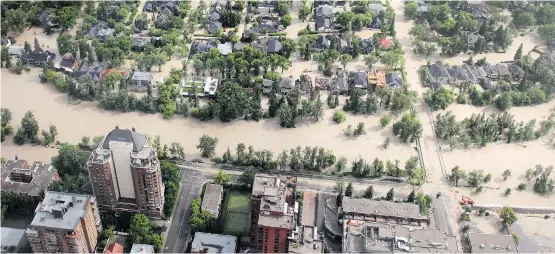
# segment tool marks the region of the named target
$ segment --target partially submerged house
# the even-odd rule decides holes
[[[342,72],[332,77],[329,85],[330,85],[329,89],[332,94],[342,94],[340,95],[347,94],[349,91],[348,78],[345,72]]]
[[[403,87],[403,81],[402,77],[399,73],[395,72],[390,72],[385,75],[385,81],[387,86],[394,89],[398,89]]]
[[[368,87],[368,75],[366,71],[353,71],[355,72],[350,72],[348,78],[348,84],[350,89],[356,88],[359,89],[367,89]]]
[[[283,26],[276,21],[270,20],[263,20],[255,27],[253,27],[258,34],[273,33],[279,32],[283,30],[284,28]]]
[[[374,40],[372,39],[359,39],[360,49],[362,54],[370,54],[375,48]]]
[[[173,12],[170,10],[166,8],[165,8],[160,11],[160,13],[156,16],[155,23],[155,27],[159,29],[166,30],[170,28],[171,26],[172,21],[173,17]]]
[[[313,45],[313,49],[316,51],[321,51],[329,49],[331,45],[331,40],[330,40],[324,35],[319,35],[316,40],[315,44]]]
[[[438,86],[444,85],[450,82],[451,78],[450,74],[449,73],[446,68],[442,65],[434,63],[429,66],[428,67],[428,76],[429,80],[432,84],[433,85],[440,85]]]
[[[510,80],[511,78],[511,74],[507,65],[500,63],[499,63],[495,65],[495,67],[497,70],[499,74],[499,78],[501,78],[505,80]]]
[[[523,79],[526,74],[526,72],[519,66],[515,63],[512,63],[508,65],[509,72],[510,72],[513,79],[513,80],[518,82],[519,81]]]
[[[129,81],[129,87],[131,91],[136,92],[146,92],[148,89],[148,87],[153,87],[155,83],[155,79],[154,75],[150,72],[134,71],[130,80]]]
[[[493,66],[487,63],[486,62],[483,66],[483,71],[484,69],[485,75],[486,77],[493,81],[497,80],[499,77],[499,73],[497,69]]]
[[[107,23],[103,21],[98,21],[95,25],[90,28],[86,36],[90,38],[95,38],[102,42],[108,37],[113,35],[115,32],[115,30],[110,28],[109,27]]]
[[[45,11],[42,12],[36,16],[35,20],[35,24],[42,27],[46,28],[47,27],[53,28],[57,27],[57,24],[53,23],[53,20],[50,14]]]
[[[76,68],[78,67],[78,63],[76,59],[70,54],[66,55],[59,61],[60,62],[55,63],[54,68],[59,71],[62,71],[66,73],[73,73]]]
[[[295,79],[291,77],[282,77],[279,82],[278,85],[278,87],[280,91],[280,93],[285,94],[289,93],[294,87],[295,83]]]
[[[212,48],[216,48],[217,47],[217,43],[215,40],[203,41],[197,40],[192,43],[191,48],[189,54],[189,58],[191,59],[197,54],[207,52]]]
[[[278,38],[274,37],[270,37],[267,44],[267,53],[280,53],[283,47],[283,45],[281,41]]]
[[[56,54],[49,51],[48,50],[44,51],[40,46],[36,44],[35,49],[27,54],[22,54],[21,59],[27,64],[31,64],[40,67],[47,63],[50,60],[54,60],[56,56]]]
[[[328,5],[320,5],[322,6],[318,6],[315,10],[315,30],[318,31],[325,31],[331,29],[333,26],[333,7]]]
[[[220,29],[223,29],[223,26],[221,22],[217,21],[211,21],[207,26],[207,32],[210,34],[217,34]]]
[[[385,73],[383,70],[375,69],[371,69],[368,73],[368,84],[372,85],[376,87],[384,87],[386,84]]]
[[[265,79],[264,79],[262,83],[262,92],[263,94],[267,94],[271,93],[271,92],[274,82],[273,80]]]
[[[82,61],[79,65],[78,69],[75,70],[74,75],[75,78],[78,79],[82,76],[86,75],[90,75],[94,81],[99,82],[102,78],[104,74],[105,68],[103,65],[99,65],[92,67],[90,65],[87,61]]]

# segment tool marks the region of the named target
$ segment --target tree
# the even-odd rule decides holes
[[[366,133],[364,122],[359,122],[357,125],[357,126],[353,132],[353,135],[356,137],[363,135],[367,134]]]
[[[343,27],[343,29],[348,30],[350,29],[350,23],[354,20],[356,16],[353,12],[349,11],[343,11],[345,12],[340,12],[335,21]]]
[[[506,206],[504,207],[503,207],[499,214],[500,219],[501,217],[502,222],[508,225],[509,226],[511,225],[518,220],[518,216],[517,218],[516,214],[513,209],[507,206]]]
[[[209,136],[205,134],[199,139],[199,145],[197,145],[197,149],[201,150],[201,154],[203,158],[208,158],[214,155],[216,147],[218,142],[218,138]]]
[[[2,18],[2,27],[4,31],[2,31],[3,34],[9,32],[7,31],[12,31],[20,33],[24,31],[24,29],[28,27],[28,13],[26,13],[22,8],[8,9],[4,9],[3,7],[3,11],[5,15],[6,16]]]
[[[341,206],[342,202],[343,194],[345,187],[345,182],[344,182],[341,180],[340,180],[335,184],[334,188],[334,192],[335,190],[338,194],[336,201],[336,205],[339,206]]]
[[[495,100],[495,104],[497,108],[501,111],[505,111],[509,109],[513,104],[512,93],[509,91],[503,91],[500,96]]]
[[[12,118],[12,114],[10,110],[6,108],[1,108],[1,118],[0,116],[1,122],[1,137],[2,137],[1,141],[3,142],[5,138],[5,136],[12,134],[13,130],[12,126],[9,124]]]
[[[399,137],[405,143],[409,142],[413,142],[417,139],[421,137],[422,131],[422,126],[418,119],[415,115],[411,114],[405,114],[400,121],[396,122],[393,126],[393,131],[394,135]]]
[[[352,197],[354,189],[352,184],[353,183],[349,182],[345,190],[345,196],[350,197]]]
[[[62,29],[62,30],[66,30],[74,27],[79,13],[78,9],[75,8],[77,7],[69,6],[65,6],[57,12],[54,18],[53,17],[54,22],[58,24]]]
[[[346,170],[347,158],[343,156],[337,160],[335,167],[335,169],[337,173],[341,173],[345,168]]]
[[[130,226],[130,234],[132,237],[134,243],[154,245],[158,252],[162,250],[163,245],[163,241],[160,235],[153,232],[151,226],[149,219],[145,215],[141,214],[135,214],[132,219]]]
[[[483,170],[472,170],[468,175],[468,183],[473,187],[477,187],[481,186],[484,181],[484,174]]]
[[[56,168],[59,174],[63,177],[66,175],[76,175],[82,169],[86,162],[90,153],[83,153],[78,147],[74,145],[62,144],[58,149],[58,155],[52,158],[52,166]]]
[[[231,176],[230,176],[222,170],[218,170],[217,174],[214,178],[214,184],[227,185],[231,180]]]
[[[368,186],[363,195],[364,198],[368,199],[372,199],[374,195],[374,190],[372,185],[371,185],[369,186]]]
[[[223,122],[227,122],[244,116],[247,110],[249,103],[248,96],[244,88],[236,83],[230,82],[225,82],[219,87],[217,95],[216,100],[219,107],[219,114],[220,118]]]
[[[353,60],[352,56],[347,54],[343,54],[342,56],[341,54],[340,60],[344,70],[346,70],[346,66],[348,63],[353,61]]]
[[[434,91],[428,90],[424,95],[425,100],[430,107],[434,110],[445,110],[455,99],[454,95],[452,90],[442,87],[439,89]]]
[[[74,40],[73,39],[71,35],[67,34],[60,34],[57,39],[57,44],[59,52],[62,55],[69,52],[73,52],[75,48]]]
[[[283,16],[280,21],[283,26],[283,27],[287,27],[291,25],[292,21],[291,15],[287,14]]]
[[[18,144],[19,140],[24,142],[19,144],[22,144],[27,141],[30,141],[31,143],[35,143],[39,142],[38,138],[39,128],[38,122],[35,120],[34,115],[32,111],[28,111],[22,119],[20,124],[20,128],[17,133],[16,136],[18,136],[18,141],[14,136],[14,143]]]
[[[241,13],[230,9],[225,8],[222,12],[220,16],[220,22],[221,20],[223,26],[226,27],[235,27],[240,24],[242,17]]]
[[[252,186],[253,183],[255,178],[256,170],[251,168],[247,169],[249,170],[243,172],[237,181],[247,186]]]
[[[385,199],[385,200],[389,201],[393,201],[394,197],[394,188],[392,187],[387,193]]]
[[[407,198],[407,201],[406,202],[410,203],[414,203],[416,199],[416,195],[414,189],[409,195]]]
[[[514,59],[516,61],[520,60],[522,58],[523,44],[521,43],[515,54]]]
[[[368,56],[364,59],[366,64],[369,69],[372,69],[373,65],[377,63],[379,60],[374,54]]]
[[[476,31],[479,25],[478,21],[475,19],[471,13],[464,11],[458,14],[456,18],[458,26],[460,24],[460,28],[465,31]]]
[[[429,210],[431,206],[432,200],[432,199],[429,195],[425,195],[421,192],[417,195],[416,202],[420,208],[420,213],[426,215],[429,213]]]
[[[508,169],[504,171],[502,175],[504,180],[506,181],[511,175],[511,173],[512,173],[510,169]]]
[[[303,2],[300,7],[298,12],[299,18],[301,21],[305,21],[311,14],[312,12],[311,7],[307,4]]]
[[[448,177],[448,178],[450,182],[455,184],[456,187],[458,187],[459,180],[467,178],[466,177],[466,172],[458,166],[456,166],[451,170],[451,173]]]
[[[384,114],[380,119],[380,121],[382,128],[386,127],[391,121],[391,116],[388,114]]]
[[[404,15],[406,18],[411,19],[415,19],[418,17],[419,13],[419,9],[418,4],[414,1],[407,1],[406,3],[405,1]]]
[[[409,33],[413,38],[413,39],[417,41],[420,40],[424,41],[425,40],[428,38],[428,30],[421,24],[415,24],[411,29]]]
[[[9,52],[7,47],[6,46],[2,46],[1,51],[1,56],[0,67],[4,67],[4,66],[9,69],[10,68],[12,67],[11,58],[9,55]]]

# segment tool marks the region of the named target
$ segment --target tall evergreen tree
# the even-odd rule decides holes
[[[514,59],[516,61],[521,59],[522,58],[523,44],[521,43],[515,54]]]

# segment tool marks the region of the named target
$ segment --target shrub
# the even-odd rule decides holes
[[[504,194],[506,195],[504,196],[509,196],[511,194],[512,190],[511,188],[508,188],[506,189]]]
[[[518,185],[518,190],[521,191],[525,190],[526,186],[526,184],[524,183],[522,183]]]
[[[335,113],[334,111],[333,120],[337,123],[341,123],[345,122],[346,118],[346,115],[344,111],[336,111]]]
[[[391,121],[391,119],[390,115],[386,114],[384,114],[380,119],[380,121],[382,128],[387,126]]]

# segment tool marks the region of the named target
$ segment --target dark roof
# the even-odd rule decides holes
[[[525,75],[525,71],[519,66],[515,63],[508,65],[508,68],[511,73],[513,76],[517,76],[521,77]]]
[[[401,88],[403,85],[403,80],[401,76],[396,72],[393,72],[385,74],[386,84],[393,88]]]
[[[249,44],[247,43],[238,42],[234,44],[233,47],[233,51],[239,51],[246,47],[247,46],[249,46]]]
[[[218,21],[220,18],[220,14],[214,11],[214,12],[209,13],[208,16],[209,20],[214,21]]]
[[[348,81],[349,79],[349,84],[354,85],[360,85],[367,86],[368,82],[368,77],[367,72],[361,71],[357,71],[359,72],[351,72],[350,71]]]
[[[466,70],[458,66],[454,66],[447,68],[448,73],[449,71],[450,76],[459,80],[460,81],[468,81],[467,72]]]
[[[331,40],[329,40],[326,36],[322,35],[319,35],[314,46],[314,48],[323,49],[329,49],[331,45]]]
[[[288,78],[281,78],[279,82],[279,87],[282,88],[290,89],[294,87],[295,80],[296,79],[287,77]]]
[[[264,78],[262,85],[264,87],[272,87],[274,82],[273,80],[265,79]]]
[[[277,22],[270,20],[264,20],[260,22],[256,28],[256,31],[260,33],[262,33],[265,29],[268,33],[279,32],[281,29],[282,31],[282,26],[277,23]]]
[[[344,72],[340,74],[333,78],[332,77],[331,84],[331,90],[337,90],[341,92],[342,91],[348,91],[347,78]]]
[[[42,13],[37,16],[37,21],[41,23],[43,25],[48,25],[52,20],[51,16],[46,12],[44,10]]]
[[[316,18],[317,17],[330,17],[330,19],[333,15],[333,7],[328,5],[322,5],[318,7],[317,7],[315,11]]]
[[[91,68],[89,65],[88,61],[82,61],[79,66],[78,70],[74,73],[75,78],[79,78],[84,75],[90,75],[93,79],[94,81],[98,81],[101,77],[104,72],[104,67],[103,65],[99,65]]]
[[[315,26],[316,30],[326,29],[327,28],[331,28],[332,25],[331,18],[327,17],[318,16],[317,18],[316,16]]]
[[[60,62],[60,66],[67,68],[69,68],[73,69],[76,59],[72,57],[68,58],[64,57],[65,58],[62,58]]]
[[[500,75],[504,76],[505,75],[510,75],[509,68],[504,64],[498,64],[500,63],[496,64],[496,66],[495,66],[498,71]]]
[[[145,135],[132,131],[128,129],[122,129],[116,128],[111,131],[106,137],[102,146],[103,149],[110,149],[109,143],[112,141],[116,141],[123,142],[133,143],[133,151],[136,152],[140,151],[147,141],[147,137]]]
[[[102,21],[98,21],[95,25],[90,28],[87,34],[89,36],[93,37],[97,37],[98,34],[100,30],[107,28],[108,28],[108,24],[106,22]]]
[[[448,77],[450,76],[448,72],[445,68],[444,66],[437,64],[431,64],[428,68],[430,74],[434,77]]]
[[[191,58],[195,55],[201,53],[209,51],[210,48],[214,48],[217,47],[217,43],[214,41],[195,41],[191,46],[191,48],[189,56]]]
[[[218,21],[214,21],[209,24],[207,28],[208,33],[212,34],[216,34],[218,31],[218,29],[222,28],[222,23]]]
[[[273,37],[271,38],[270,38],[267,45],[268,45],[268,53],[277,53],[281,50],[283,46],[281,42],[278,38]]]
[[[486,63],[487,64],[484,64],[483,68],[487,75],[492,75],[499,74],[498,70],[493,66],[490,65]]]
[[[379,29],[381,28],[383,24],[383,20],[377,16],[375,17],[374,17],[370,25],[370,28]]]

